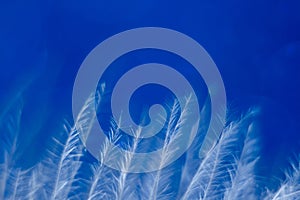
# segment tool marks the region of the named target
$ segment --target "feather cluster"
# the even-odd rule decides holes
[[[118,171],[108,167],[103,163],[110,159],[114,159],[113,148],[117,148],[111,144],[120,141],[120,132],[118,124],[110,131],[109,136],[100,150],[98,160],[91,158],[81,141],[88,137],[91,125],[96,118],[91,111],[91,106],[94,106],[94,98],[89,98],[72,127],[65,121],[61,136],[53,138],[46,150],[44,159],[29,169],[18,168],[14,161],[18,153],[18,136],[22,111],[22,103],[13,106],[10,111],[2,114],[0,128],[1,132],[0,143],[1,162],[0,167],[0,199],[87,199],[91,200],[95,199],[108,200],[134,199],[167,200],[172,199],[193,200],[199,199],[208,200],[223,199],[227,200],[252,199],[292,199],[299,199],[300,193],[300,163],[294,164],[292,172],[287,174],[286,179],[278,189],[268,188],[263,192],[257,189],[259,185],[258,177],[256,176],[257,164],[259,160],[259,136],[254,118],[257,114],[257,109],[252,109],[238,119],[228,122],[219,139],[207,152],[205,156],[199,157],[199,146],[197,138],[185,154],[173,163],[154,172],[144,173],[129,173],[128,169],[132,164],[132,155],[118,161],[122,170]],[[171,108],[171,116],[166,128],[166,134],[162,143],[162,152],[157,161],[160,166],[165,166],[173,152],[179,135],[185,133],[179,132],[181,124],[186,116],[182,115],[178,118],[178,106],[176,102]],[[137,138],[131,144],[129,150],[135,152],[139,142]],[[188,113],[189,99],[187,102],[181,113]],[[78,133],[84,133],[87,135],[81,135],[81,140]],[[134,135],[138,138],[138,131]]]

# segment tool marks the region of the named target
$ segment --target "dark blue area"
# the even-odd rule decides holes
[[[235,0],[227,1],[209,0],[197,1],[119,1],[41,1],[35,0],[21,1],[17,0],[11,1],[1,0],[0,8],[0,113],[5,113],[12,103],[24,98],[24,110],[22,115],[20,148],[24,150],[18,159],[21,165],[28,167],[37,161],[43,153],[45,145],[50,138],[59,132],[62,120],[66,118],[71,121],[71,99],[72,89],[76,74],[85,56],[98,44],[110,36],[128,29],[147,26],[160,26],[183,32],[198,41],[209,53],[217,65],[221,73],[225,84],[229,105],[234,110],[245,110],[251,106],[256,105],[262,108],[261,120],[262,148],[263,153],[261,164],[263,173],[267,175],[278,172],[280,167],[285,165],[292,153],[300,153],[299,117],[300,113],[300,96],[298,87],[300,82],[300,0],[269,0],[239,1]]]

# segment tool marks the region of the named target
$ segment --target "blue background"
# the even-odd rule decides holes
[[[299,154],[300,150],[299,120],[300,110],[300,96],[298,87],[300,82],[300,1],[294,0],[239,1],[235,0],[226,1],[161,1],[157,0],[147,1],[101,1],[97,0],[83,1],[36,1],[0,0],[0,102],[1,116],[5,114],[10,105],[22,98],[24,102],[20,134],[21,140],[21,153],[15,158],[22,167],[30,167],[42,157],[44,148],[49,140],[61,129],[63,118],[72,121],[71,103],[72,87],[78,70],[84,58],[94,47],[107,38],[115,34],[128,29],[147,26],[155,26],[173,29],[186,34],[198,41],[209,53],[219,68],[225,84],[228,100],[228,106],[233,111],[244,111],[253,106],[260,106],[262,111],[260,117],[262,147],[261,172],[265,177],[280,173],[281,167],[288,163],[288,158],[294,153]]]

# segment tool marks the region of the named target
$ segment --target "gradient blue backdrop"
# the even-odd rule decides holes
[[[234,111],[244,111],[252,105],[262,107],[262,113],[259,120],[261,125],[262,145],[261,173],[266,176],[279,173],[281,167],[285,165],[292,153],[300,153],[299,117],[300,113],[300,96],[298,87],[300,82],[300,0],[266,0],[240,1],[236,0],[224,1],[217,0],[185,1],[163,1],[159,0],[145,1],[102,1],[98,0],[82,1],[70,1],[0,0],[0,113],[4,113],[11,103],[24,98],[24,111],[22,116],[20,148],[24,149],[16,159],[21,166],[28,167],[32,165],[42,157],[45,146],[51,137],[55,135],[61,128],[63,118],[72,121],[71,104],[71,97],[73,84],[77,71],[86,55],[98,44],[110,36],[128,29],[147,26],[157,26],[169,28],[185,33],[199,42],[209,53],[217,65],[223,77],[228,97],[229,107]]]

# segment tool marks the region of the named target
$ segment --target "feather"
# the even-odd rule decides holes
[[[244,140],[245,125],[248,131],[249,119],[253,116],[254,112],[250,112],[243,118],[239,121],[232,122],[225,128],[219,140],[206,154],[203,158],[195,174],[186,190],[181,199],[222,199],[225,191],[226,191],[226,185],[230,184],[230,176],[236,165],[236,158],[239,154],[239,142]]]
[[[288,173],[287,171],[286,174],[286,179],[277,190],[273,191],[275,192],[268,191],[266,196],[265,199],[280,200],[298,200],[300,196],[300,156],[298,156],[297,162],[296,164],[292,164],[292,171]]]

